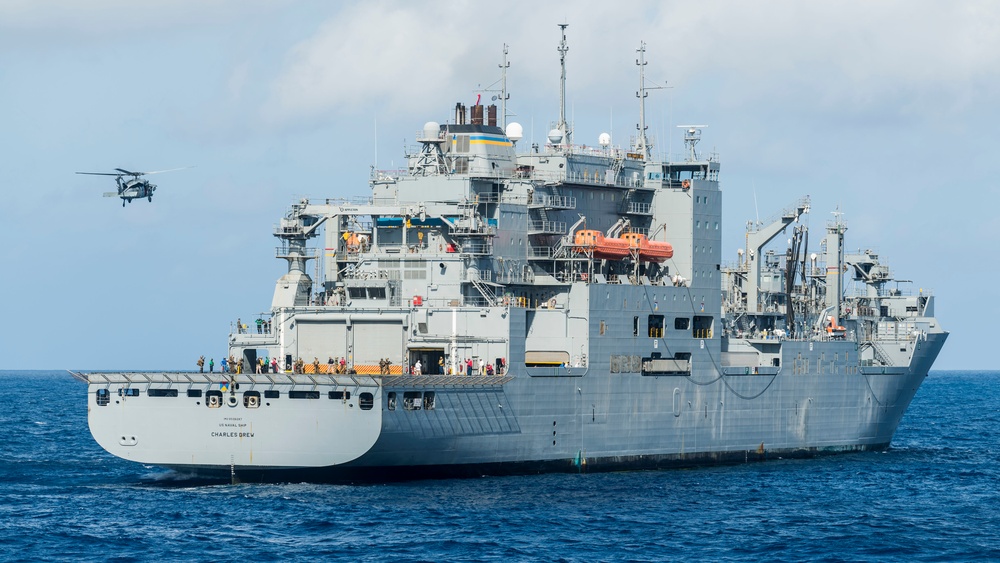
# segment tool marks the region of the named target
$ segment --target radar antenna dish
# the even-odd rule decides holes
[[[698,161],[698,156],[696,150],[696,146],[701,139],[702,129],[707,128],[709,125],[679,125],[676,127],[685,129],[684,138],[685,145],[689,152],[688,159],[690,161]]]

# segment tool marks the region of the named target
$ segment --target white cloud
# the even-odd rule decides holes
[[[395,113],[415,106],[415,100],[440,97],[458,71],[456,63],[467,48],[454,27],[457,22],[449,18],[438,21],[446,10],[443,4],[411,6],[389,9],[384,3],[370,2],[344,11],[324,23],[314,36],[300,43],[289,53],[287,65],[273,85],[274,98],[272,116],[278,119],[298,119],[332,111],[350,113],[354,108],[372,105]]]
[[[725,76],[730,103],[748,99],[792,100],[806,96],[812,105],[918,113],[930,109],[957,111],[974,100],[993,94],[997,86],[995,71],[1000,61],[1000,7],[990,2],[803,2],[786,0],[763,3],[706,2],[629,4],[629,10],[608,2],[545,3],[505,2],[500,8],[474,3],[369,2],[348,8],[325,21],[313,36],[296,45],[273,84],[268,114],[274,121],[299,120],[375,107],[393,115],[434,104],[496,77],[501,43],[512,45],[512,84],[555,93],[557,22],[570,22],[569,87],[592,98],[611,95],[626,99],[622,85],[635,82],[632,59],[640,38],[649,42],[650,77],[682,84],[714,75]]]

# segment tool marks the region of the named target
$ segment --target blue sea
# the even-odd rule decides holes
[[[684,470],[441,480],[354,486],[298,483],[228,485],[192,481],[167,470],[126,462],[104,452],[92,439],[86,424],[86,387],[63,372],[6,372],[0,372],[4,391],[0,396],[0,559],[8,561],[273,561],[298,560],[393,561],[677,561],[681,560],[854,561],[1000,560],[1000,372],[934,372],[920,389],[888,451]]]

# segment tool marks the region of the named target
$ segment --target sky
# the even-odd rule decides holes
[[[1000,262],[983,253],[1000,241],[1000,134],[1000,4],[990,1],[871,0],[730,2],[702,1],[463,2],[219,0],[0,0],[0,242],[0,290],[8,320],[0,324],[0,367],[7,369],[192,369],[198,356],[224,356],[231,322],[269,310],[275,282],[287,268],[275,255],[274,225],[298,198],[365,196],[370,168],[397,169],[425,121],[448,122],[455,103],[494,96],[504,44],[509,45],[510,120],[523,124],[526,141],[541,140],[559,113],[558,23],[568,23],[567,104],[576,143],[595,145],[601,132],[611,133],[614,145],[627,146],[638,121],[636,49],[645,41],[648,83],[662,87],[647,98],[647,120],[656,155],[680,155],[682,124],[706,124],[700,149],[719,154],[724,204],[723,259],[735,261],[747,220],[767,217],[807,194],[813,207],[806,220],[816,242],[838,208],[848,224],[847,249],[874,249],[891,266],[905,291],[933,292],[941,325],[952,333],[934,369],[996,369],[993,282],[1000,279]],[[194,167],[151,177],[159,187],[152,202],[121,203],[101,194],[114,188],[112,179],[73,173],[119,168],[142,170]]]

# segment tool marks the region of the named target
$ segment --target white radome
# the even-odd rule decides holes
[[[507,125],[505,133],[510,140],[516,142],[523,138],[523,129],[520,123],[512,122]]]
[[[438,137],[440,129],[440,124],[433,121],[429,121],[424,124],[423,129],[423,135],[425,139],[433,139]]]

